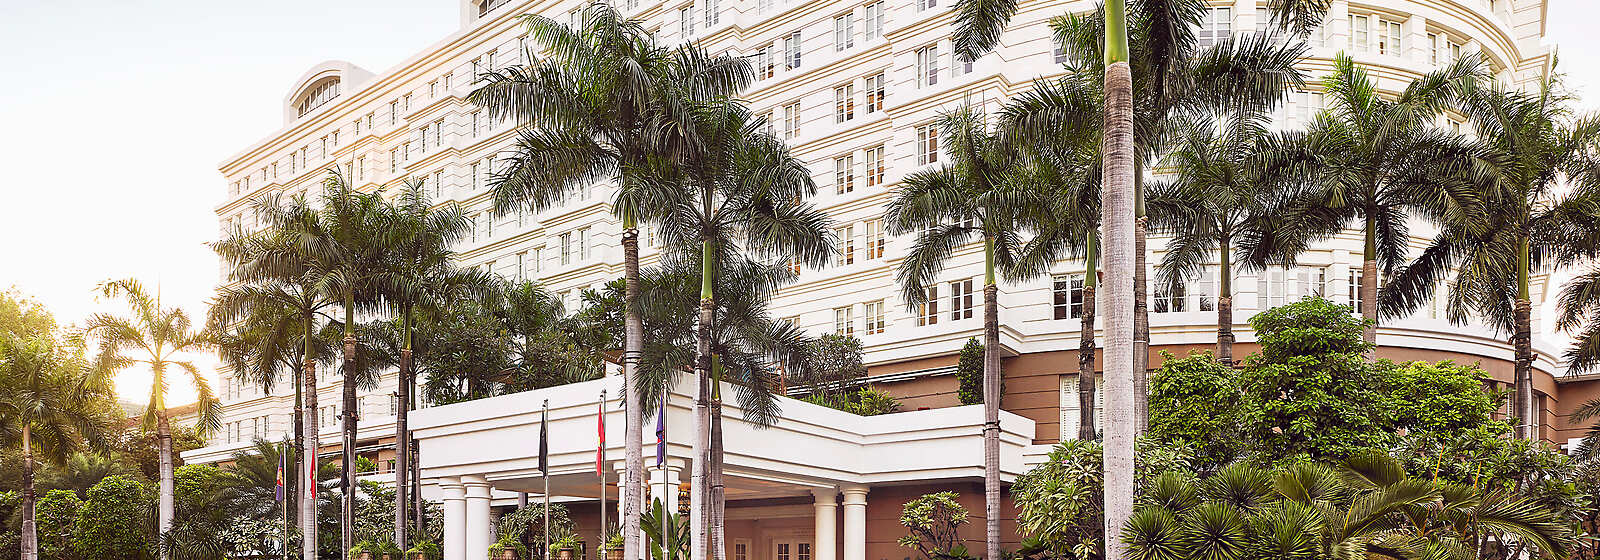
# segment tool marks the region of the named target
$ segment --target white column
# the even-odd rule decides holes
[[[490,516],[490,487],[486,479],[480,475],[468,475],[461,478],[465,491],[465,530],[464,545],[465,553],[462,560],[488,560],[487,548],[492,542]]]
[[[444,526],[443,531],[443,560],[466,560],[466,533],[467,525],[464,487],[458,479],[451,478],[442,480],[438,483],[444,495],[443,500]]]
[[[811,491],[815,499],[814,508],[814,521],[815,535],[814,560],[838,560],[837,539],[838,508],[837,501],[837,490],[832,487],[822,489],[815,489]]]
[[[865,487],[846,487],[842,490],[843,496],[843,560],[866,560],[866,540],[867,532],[866,497],[869,490]]]

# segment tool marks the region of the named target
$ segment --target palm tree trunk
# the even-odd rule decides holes
[[[303,389],[304,385],[302,376],[297,373],[301,362],[297,360],[290,367],[295,389],[295,399],[292,424],[294,447],[292,470],[285,476],[291,480],[286,481],[285,496],[286,505],[285,510],[285,527],[292,527],[297,526],[298,506],[300,502],[300,494],[292,490],[302,486],[293,473],[299,473],[304,462],[304,456],[301,451],[304,447],[303,411],[305,410]],[[288,542],[284,546],[285,555],[288,556]],[[294,510],[294,515],[288,512]]]
[[[1217,304],[1217,358],[1220,363],[1231,366],[1233,362],[1232,350],[1235,339],[1233,331],[1233,314],[1231,294],[1231,283],[1232,279],[1230,241],[1225,234],[1221,239],[1219,253],[1218,297]]]
[[[639,275],[638,230],[630,214],[625,214],[625,228],[623,236],[625,267],[624,361],[623,365],[625,406],[625,482],[623,490],[623,510],[624,560],[638,560],[644,556],[640,541],[642,496],[644,463],[642,453],[643,429],[643,404],[637,389],[639,380],[638,365],[642,352],[643,325],[638,311]]]
[[[986,559],[1000,559],[1000,507],[1001,485],[999,467],[999,417],[1002,395],[1001,390],[1002,368],[1000,363],[998,309],[997,297],[998,293],[995,270],[994,245],[992,236],[986,234],[985,245],[984,324],[984,359],[983,396],[985,425],[983,438],[985,483]]]
[[[1085,272],[1083,286],[1082,309],[1080,313],[1080,338],[1078,388],[1080,417],[1077,438],[1086,441],[1097,440],[1094,406],[1096,379],[1094,364],[1096,351],[1095,336],[1097,261],[1098,256],[1094,232],[1091,231],[1087,244]]]
[[[1517,436],[1524,439],[1534,439],[1537,435],[1539,416],[1532,389],[1531,306],[1529,288],[1530,249],[1528,239],[1524,236],[1519,242],[1517,268],[1517,295],[1514,304],[1514,331],[1512,339],[1515,355],[1514,378],[1514,414],[1517,418]]]
[[[1362,268],[1362,275],[1358,289],[1361,301],[1359,310],[1363,318],[1367,323],[1363,330],[1363,340],[1370,345],[1376,345],[1376,331],[1378,318],[1377,305],[1378,281],[1376,247],[1376,234],[1374,220],[1367,217]]]
[[[1105,4],[1106,22],[1105,121],[1104,125],[1102,207],[1104,231],[1107,309],[1103,366],[1105,378],[1104,495],[1106,560],[1122,560],[1127,557],[1123,541],[1116,537],[1133,514],[1134,468],[1133,368],[1135,363],[1133,339],[1134,209],[1134,161],[1132,131],[1132,88],[1124,0],[1107,0]]]
[[[311,345],[313,340],[312,315],[308,313],[303,316],[304,366],[302,383],[305,387],[305,407],[300,411],[304,418],[301,457],[303,470],[300,474],[300,526],[302,530],[302,560],[318,560],[317,508],[316,503],[318,436],[318,390],[315,367]]]
[[[170,557],[163,541],[171,530],[174,516],[174,469],[172,457],[172,437],[166,410],[157,410],[157,431],[160,485],[159,496],[158,542],[163,542],[159,550],[161,559]]]
[[[709,489],[710,493],[708,546],[711,560],[724,560],[726,555],[725,536],[725,488],[723,478],[723,459],[722,404],[719,390],[713,390],[710,413],[710,460],[708,466]],[[720,389],[720,364],[714,366],[718,371],[718,375],[714,376],[715,389]]]
[[[706,239],[702,241],[702,280],[699,319],[696,332],[697,344],[696,375],[698,388],[695,406],[695,438],[693,442],[694,459],[691,471],[691,527],[693,542],[690,557],[694,560],[707,560],[708,498],[706,480],[710,459],[709,413],[711,361],[711,326],[714,319],[714,297],[712,273],[714,269],[714,246],[712,240]]]
[[[35,505],[36,497],[34,483],[34,465],[31,444],[31,437],[30,426],[24,422],[21,430],[23,455],[22,460],[22,481],[23,489],[21,503],[21,519],[20,552],[22,560],[38,560],[37,531],[35,517]]]
[[[406,550],[407,534],[408,491],[409,437],[407,426],[408,413],[406,404],[409,400],[409,382],[412,364],[411,331],[411,318],[410,309],[406,308],[401,312],[402,332],[403,337],[396,394],[396,434],[395,439],[396,459],[394,472],[395,482],[394,543],[402,550]]]
[[[355,447],[358,415],[355,384],[353,380],[355,373],[354,361],[357,341],[351,329],[352,314],[347,306],[346,319],[346,332],[343,342],[344,359],[342,365],[342,408],[340,416],[342,422],[341,477],[342,488],[341,513],[341,550],[344,557],[348,557],[350,548],[353,544],[356,461]]]
[[[1134,175],[1135,189],[1134,271],[1133,279],[1134,283],[1133,339],[1134,347],[1134,409],[1136,433],[1143,434],[1148,426],[1148,371],[1150,336],[1148,312],[1147,218],[1144,205],[1142,167],[1139,166]]]

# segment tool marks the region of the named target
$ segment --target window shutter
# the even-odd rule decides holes
[[[1060,435],[1060,440],[1076,439],[1079,428],[1080,415],[1078,397],[1078,381],[1076,375],[1062,375],[1060,399],[1061,404]]]

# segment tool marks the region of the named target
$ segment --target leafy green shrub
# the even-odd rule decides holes
[[[75,519],[82,504],[75,492],[69,490],[56,489],[46,492],[35,504],[36,532],[40,556],[44,558],[70,558]]]
[[[420,553],[430,560],[436,560],[442,557],[442,552],[440,546],[432,540],[420,540],[413,544],[413,546],[405,552],[409,557],[410,555]]]
[[[74,529],[78,554],[85,560],[133,560],[153,558],[152,492],[142,484],[125,476],[112,476],[104,479],[89,489],[74,523]]]
[[[490,557],[494,558],[501,552],[508,549],[516,551],[517,558],[524,559],[529,559],[529,548],[521,542],[515,535],[508,534],[504,534],[494,543],[489,546],[487,550]]]
[[[956,373],[958,380],[958,398],[961,405],[981,404],[983,400],[983,362],[985,350],[984,345],[975,338],[970,338],[961,350]]]
[[[897,540],[901,546],[914,549],[926,559],[931,560],[973,559],[958,533],[958,528],[969,521],[969,515],[965,507],[957,501],[955,492],[940,492],[921,496],[905,504],[899,522],[911,532]]]
[[[814,393],[802,398],[803,401],[844,411],[863,416],[869,416],[899,412],[901,405],[893,396],[886,392],[872,387],[863,387],[855,391],[840,393]]]
[[[523,535],[531,535],[531,541],[543,544],[544,513],[542,504],[530,504],[502,518],[498,526],[500,540],[511,538],[520,541]],[[550,535],[554,540],[575,532],[575,526],[566,507],[560,504],[550,504]]]
[[[1019,477],[1009,491],[1018,510],[1018,522],[1020,531],[1038,540],[1025,544],[1025,548],[1043,548],[1045,558],[1098,558],[1103,545],[1104,528],[1103,493],[1103,447],[1099,441],[1066,440],[1054,447],[1044,462]],[[1193,478],[1194,454],[1190,448],[1180,445],[1165,444],[1148,437],[1141,437],[1136,442],[1135,483],[1140,492],[1157,484],[1164,474],[1173,473],[1185,480]]]

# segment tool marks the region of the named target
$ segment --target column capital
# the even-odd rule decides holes
[[[465,498],[465,487],[459,479],[454,477],[438,479],[436,483],[440,488],[444,494],[444,500],[460,500]]]
[[[843,503],[847,505],[866,505],[866,497],[869,492],[869,488],[865,486],[845,486],[840,489],[844,497]]]
[[[837,505],[838,501],[838,490],[834,487],[829,487],[825,488],[812,488],[810,492],[814,498],[816,505],[832,507]]]

